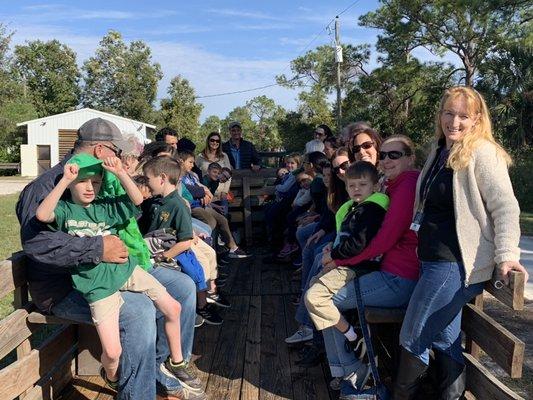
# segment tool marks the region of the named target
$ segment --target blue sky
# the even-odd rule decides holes
[[[19,0],[0,2],[0,20],[15,32],[12,44],[38,39],[44,40],[57,39],[76,50],[79,65],[92,55],[101,38],[111,29],[121,31],[126,41],[141,39],[151,47],[154,60],[161,64],[164,76],[160,83],[158,97],[165,96],[170,79],[178,74],[189,80],[199,96],[248,89],[274,83],[274,77],[281,73],[290,74],[289,63],[319,34],[307,50],[332,42],[333,34],[324,29],[334,16],[352,4],[355,0],[335,1],[199,1],[193,2],[160,0],[144,1],[60,1]],[[204,106],[201,119],[213,114],[223,117],[236,106],[240,106],[253,97],[264,94],[286,108],[295,109],[297,92],[278,87],[271,87],[264,90],[199,100]],[[341,40],[350,44],[375,43],[378,31],[359,27],[357,23],[359,16],[378,7],[378,0],[359,1],[341,16]],[[423,58],[429,56],[421,52]]]

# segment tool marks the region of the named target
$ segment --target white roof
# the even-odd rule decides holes
[[[134,120],[113,114],[104,112],[97,110],[89,108],[84,108],[72,111],[53,115],[36,119],[31,120],[19,123],[17,123],[17,126],[22,126],[27,125],[34,122],[40,121],[44,121],[55,118],[78,113],[87,112],[93,113],[97,115],[100,115],[104,117],[121,119],[127,121],[131,121],[136,122],[140,124],[144,124],[147,127],[154,129],[156,129],[156,126],[140,121]]]

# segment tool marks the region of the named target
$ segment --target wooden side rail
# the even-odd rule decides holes
[[[0,399],[11,400],[17,398],[26,400],[54,398],[71,380],[78,360],[78,374],[82,371],[94,374],[95,368],[94,357],[86,350],[94,339],[99,343],[92,326],[85,326],[81,329],[77,326],[76,322],[42,314],[37,311],[32,303],[28,301],[28,293],[24,257],[21,252],[13,254],[12,258],[0,262],[0,299],[12,293],[16,310],[0,321],[0,359],[15,356],[13,361],[0,371]],[[32,340],[45,326],[51,324],[59,326],[44,342],[36,347],[32,345]],[[84,355],[83,362],[80,363],[80,355]],[[84,329],[92,330],[83,335]]]
[[[253,207],[262,205],[264,197],[274,194],[275,188],[273,185],[276,175],[276,170],[272,168],[264,168],[256,172],[249,170],[234,170],[232,178],[231,190],[235,197],[235,201],[230,204],[231,219],[232,223],[244,223],[245,240],[247,245],[251,246],[253,242],[253,226],[254,216]]]

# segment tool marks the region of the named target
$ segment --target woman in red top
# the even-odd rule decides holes
[[[386,192],[390,198],[390,205],[381,228],[368,247],[358,256],[343,260],[333,260],[336,265],[349,266],[356,265],[362,261],[372,259],[382,255],[381,270],[360,277],[360,285],[364,304],[368,306],[397,308],[406,307],[417,281],[419,272],[419,262],[416,255],[417,237],[409,228],[412,220],[412,213],[415,196],[416,183],[419,171],[414,170],[414,146],[410,139],[402,135],[394,135],[384,140],[379,151],[379,167],[385,177]],[[346,381],[341,387],[341,399],[350,399],[349,395],[361,389],[369,375],[370,368],[356,357],[356,353],[345,347],[346,337],[335,328],[329,328],[322,331],[332,375],[338,385],[341,378]],[[353,309],[356,305],[354,284],[348,284],[337,293],[333,299],[336,306],[341,310]]]

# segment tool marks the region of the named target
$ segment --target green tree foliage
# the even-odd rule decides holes
[[[326,124],[331,127],[335,127],[334,117],[332,111],[332,106],[328,100],[327,95],[323,90],[318,87],[314,87],[309,91],[301,91],[298,96],[299,102],[297,111],[301,116],[305,123],[315,126],[321,124]]]
[[[17,123],[37,118],[38,114],[33,104],[23,99],[13,99],[0,105],[0,162],[16,162],[20,161],[20,145],[24,142],[23,129],[16,126]]]
[[[171,80],[167,93],[169,97],[161,100],[161,112],[165,125],[176,129],[181,137],[187,137],[195,142],[197,145],[202,143],[203,139],[199,134],[199,119],[203,106],[196,102],[195,93],[194,89],[187,80],[178,75]]]
[[[258,142],[261,149],[266,150],[274,151],[279,149],[282,143],[278,128],[278,121],[282,119],[287,112],[280,106],[276,104],[274,100],[263,95],[255,97],[247,102],[246,106],[255,122],[254,136]]]
[[[207,117],[200,127],[199,134],[200,137],[205,139],[211,132],[220,132],[223,138],[227,136],[222,126],[222,122],[220,118],[216,115],[212,115]]]
[[[298,111],[306,122],[314,125],[324,123],[334,127],[331,104],[327,101],[327,97],[336,89],[336,68],[334,50],[332,46],[323,45],[291,61],[291,69],[293,76],[289,78],[284,75],[277,76],[277,82],[284,87],[293,88],[306,88],[307,90],[300,93],[298,97],[299,101]],[[343,62],[341,66],[341,89],[344,94],[352,89],[354,82],[362,72],[363,65],[367,62],[370,56],[369,45],[351,46],[353,45],[343,45]]]
[[[314,125],[304,122],[303,116],[297,112],[288,112],[282,119],[278,121],[278,128],[282,141],[282,146],[289,152],[295,152],[302,153],[306,142],[313,139],[313,133]]]
[[[28,97],[34,105],[39,117],[51,115],[73,110],[78,105],[79,91],[78,83],[80,75],[76,61],[76,54],[72,49],[56,40],[45,42],[36,40],[15,47],[15,67],[23,83],[26,87]]]
[[[20,145],[23,140],[23,132],[15,126],[16,124],[23,121],[33,119],[37,117],[37,113],[33,105],[24,95],[25,92],[24,87],[17,78],[17,74],[14,72],[13,61],[9,54],[12,33],[8,32],[4,25],[0,23],[0,162],[18,162],[20,159]]]
[[[432,136],[434,131],[433,122],[435,110],[444,89],[451,84],[451,68],[441,63],[421,63],[415,59],[408,62],[389,63],[389,65],[377,68],[367,75],[361,77],[355,86],[352,92],[348,94],[342,106],[345,110],[344,119],[346,123],[358,120],[368,120],[384,136],[395,134],[404,134],[411,137],[415,142],[422,143]]]
[[[224,138],[229,138],[229,129],[228,129],[230,122],[235,121],[239,121],[242,127],[243,138],[250,141],[256,145],[261,146],[255,134],[256,128],[256,124],[253,120],[250,111],[247,107],[243,106],[234,108],[221,122],[221,132]]]
[[[473,86],[476,75],[483,60],[501,46],[504,41],[516,35],[516,27],[528,2],[524,1],[492,0],[463,0],[459,1],[437,0],[389,0],[381,2],[382,6],[374,12],[370,12],[360,18],[362,25],[383,30],[384,34],[377,46],[392,51],[410,51],[418,47],[424,47],[436,54],[441,55],[448,51],[458,56],[463,66],[464,85]]]
[[[119,32],[111,30],[101,41],[94,56],[85,61],[83,68],[84,86],[82,92],[82,102],[84,106],[118,114],[123,116],[148,122],[155,122],[157,117],[153,107],[156,98],[158,82],[162,79],[161,66],[157,63],[153,62],[150,48],[142,41],[134,41],[127,45]]]

